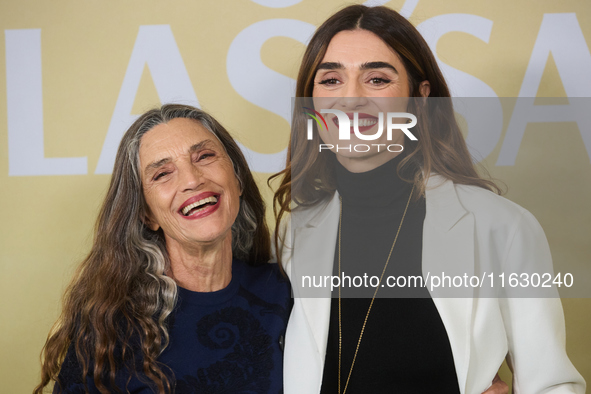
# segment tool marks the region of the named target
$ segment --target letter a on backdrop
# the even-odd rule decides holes
[[[141,26],[138,34],[119,95],[95,173],[100,174],[111,174],[114,163],[117,149],[124,132],[138,116],[131,113],[144,67],[147,64],[161,103],[177,102],[200,107],[171,29],[169,25],[152,25],[150,26]]]

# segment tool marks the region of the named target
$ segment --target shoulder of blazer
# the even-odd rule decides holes
[[[331,212],[339,207],[339,199],[337,192],[332,197],[312,206],[300,206],[293,209],[289,216],[283,219],[279,231],[279,251],[275,250],[274,241],[272,244],[272,261],[277,262],[276,256],[280,255],[284,271],[290,276],[291,262],[291,256],[293,251],[292,238],[293,233],[298,231],[303,228],[311,228],[319,226],[325,221]]]
[[[477,223],[487,223],[494,227],[503,227],[514,224],[520,217],[527,216],[533,217],[526,209],[511,201],[491,191],[477,186],[456,184],[438,175],[432,175],[429,179],[426,190],[427,211],[437,224],[449,229],[464,215],[469,213],[473,214]]]
[[[339,208],[339,196],[338,192],[335,192],[332,197],[314,205],[303,207],[301,206],[294,209],[291,214],[291,223],[292,229],[307,227],[317,227],[322,224],[333,210]]]

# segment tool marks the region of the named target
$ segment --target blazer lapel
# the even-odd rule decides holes
[[[314,287],[314,278],[318,280],[332,275],[334,256],[338,226],[340,201],[336,192],[334,197],[311,217],[307,215],[298,217],[297,213],[291,217],[295,222],[293,263],[292,268],[292,284],[294,288],[295,296],[301,304],[310,328],[314,337],[320,358],[320,362],[323,367],[326,350],[330,320],[331,295],[330,280],[318,287]],[[312,289],[307,285],[312,282]]]
[[[431,176],[426,188],[426,214],[423,231],[423,275],[426,280],[436,274],[440,279],[444,275],[450,277],[459,276],[463,279],[466,274],[468,278],[474,274],[474,216],[465,210],[459,200],[452,182],[439,176]],[[470,352],[473,298],[473,289],[469,287],[463,287],[450,289],[450,285],[446,282],[444,287],[430,287],[431,283],[436,284],[436,281],[428,283],[431,295],[446,329],[451,347],[460,389],[465,392],[469,366]]]

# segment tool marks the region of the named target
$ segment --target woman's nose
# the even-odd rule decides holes
[[[361,84],[357,82],[350,81],[342,92],[344,94],[340,100],[340,105],[345,109],[355,110],[367,104],[367,98],[365,97],[365,93]]]
[[[187,165],[179,168],[179,186],[182,191],[190,191],[198,189],[203,182],[203,175],[201,170],[191,165]]]

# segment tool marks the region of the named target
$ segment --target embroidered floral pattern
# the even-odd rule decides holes
[[[198,322],[196,332],[198,340],[202,345],[212,350],[227,351],[225,355],[218,361],[205,368],[199,368],[195,376],[187,375],[177,380],[176,393],[181,394],[200,393],[252,393],[267,392],[270,384],[269,378],[273,365],[273,353],[271,337],[265,331],[258,320],[249,312],[237,307],[228,307],[204,317]]]

